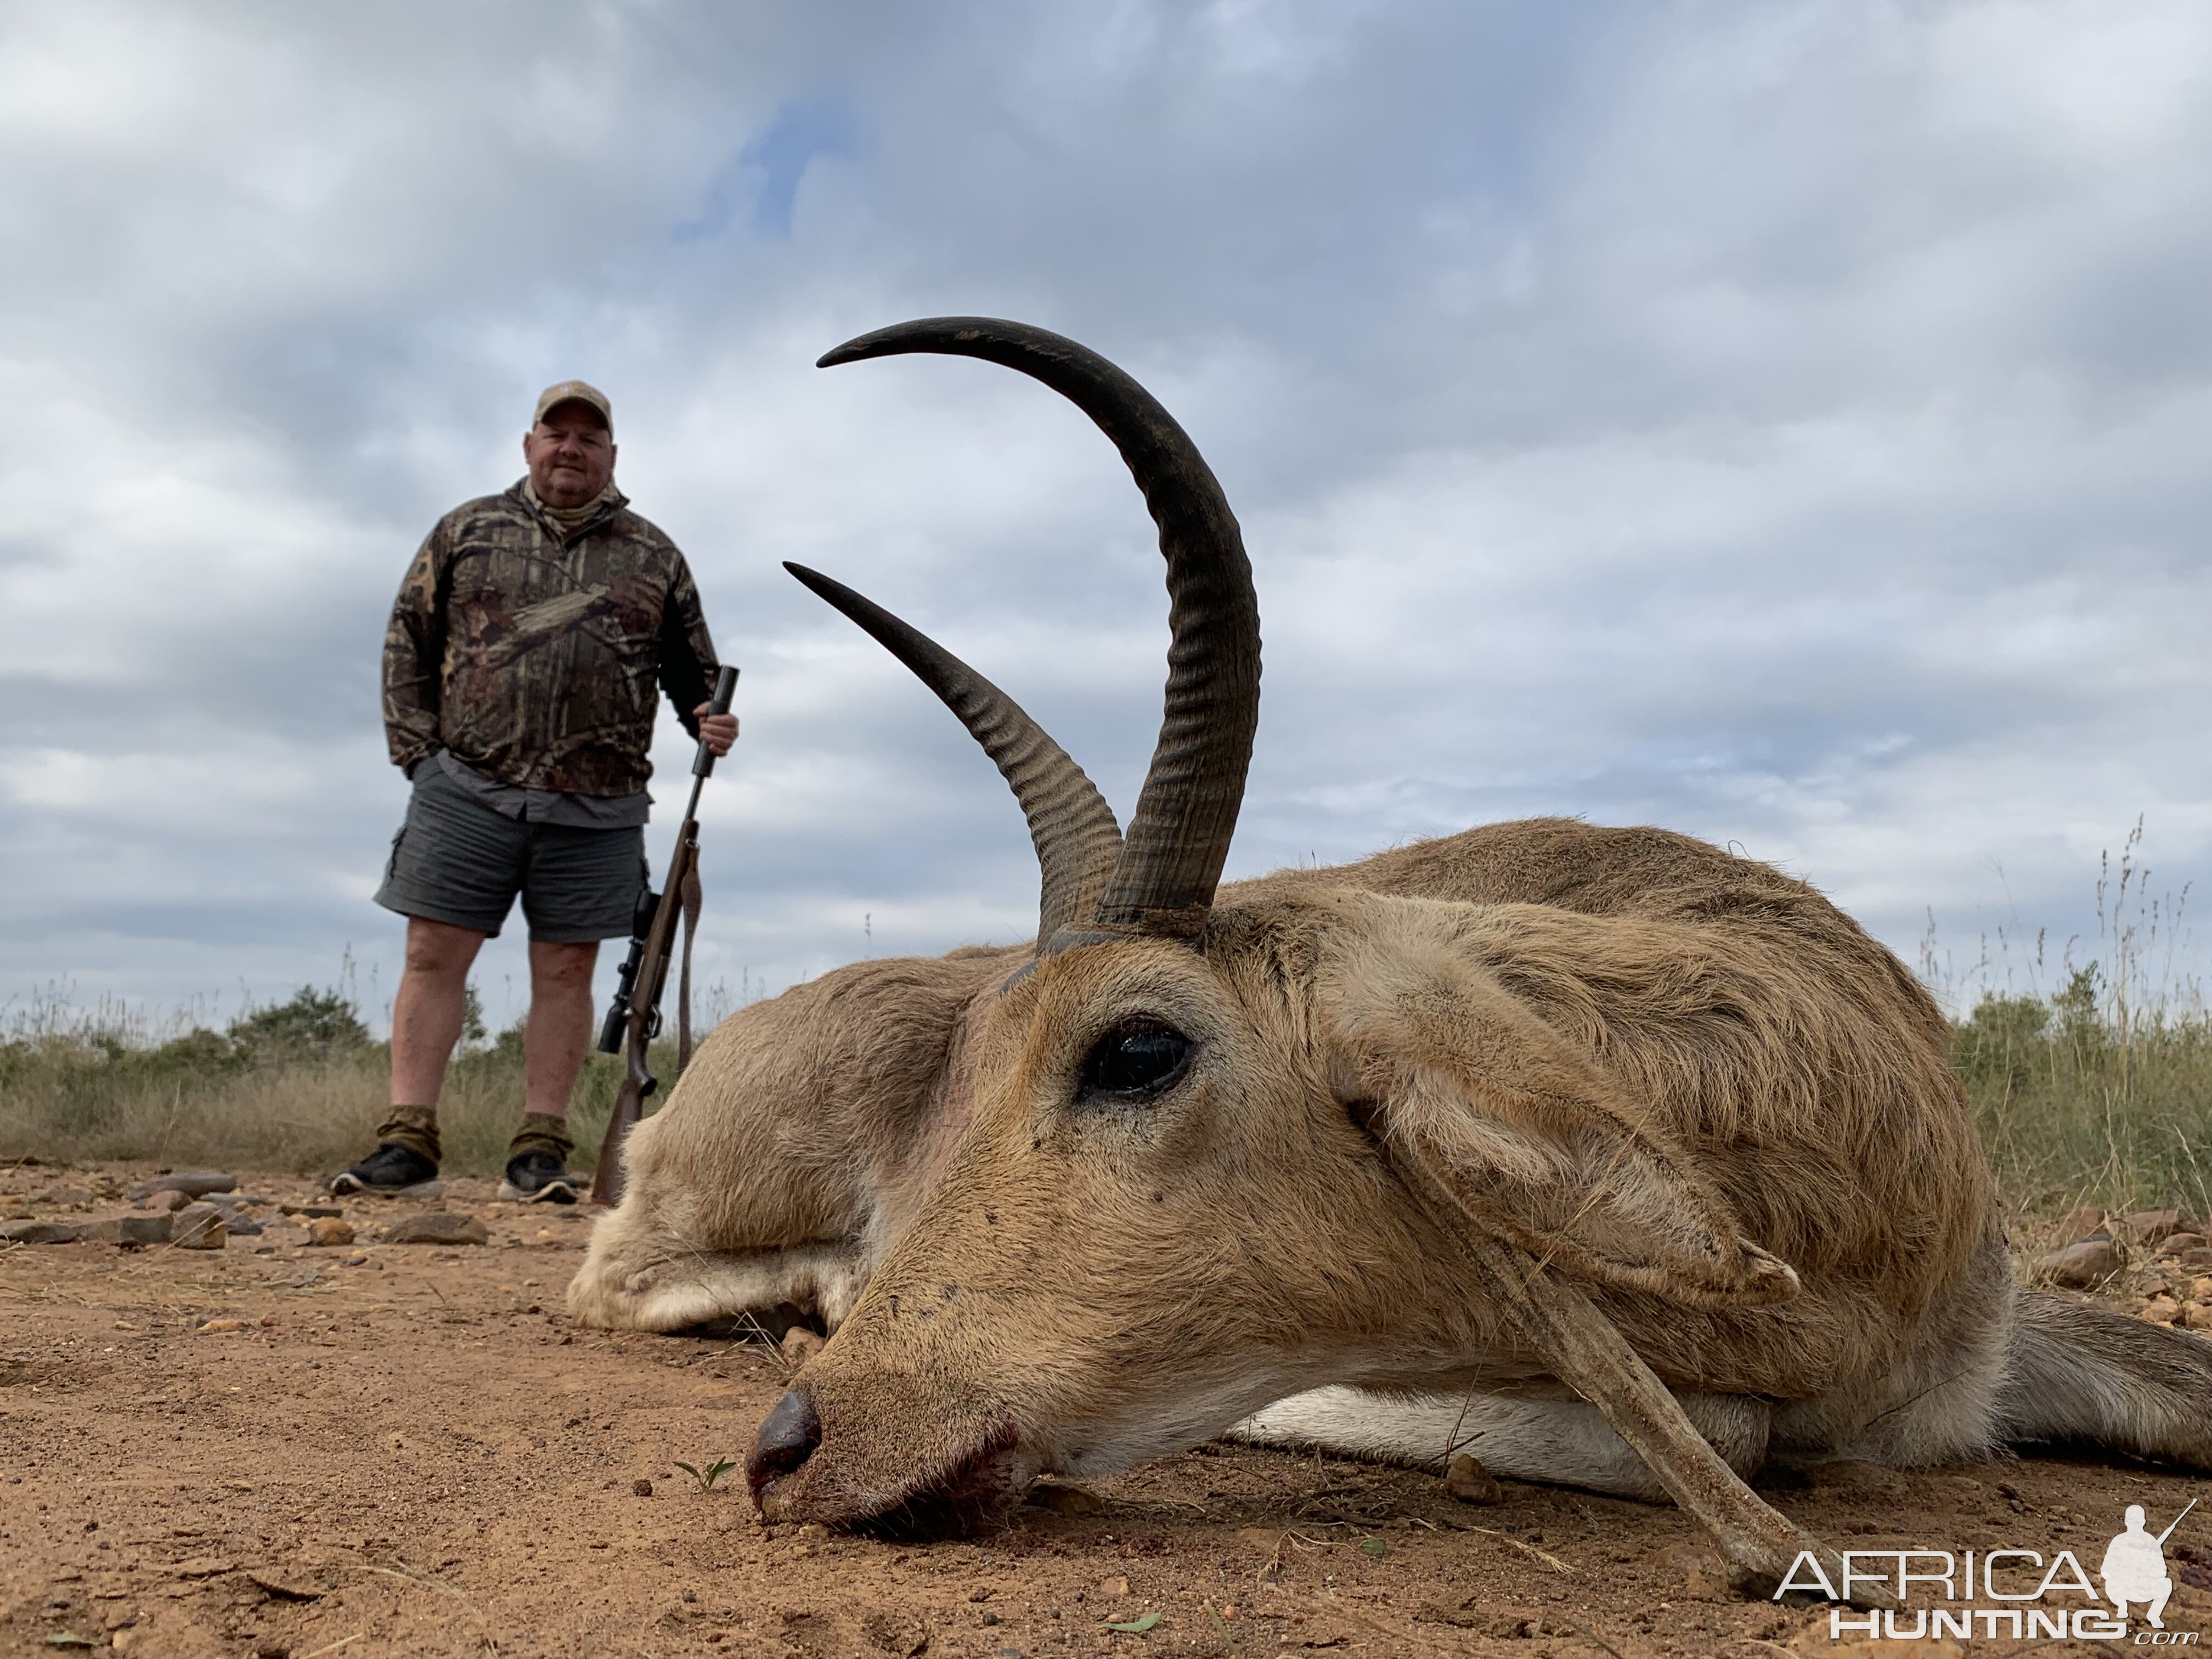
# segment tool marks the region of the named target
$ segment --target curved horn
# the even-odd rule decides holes
[[[1007,694],[910,625],[841,583],[803,566],[786,561],[785,569],[883,644],[951,710],[1000,770],[1024,809],[1042,872],[1038,949],[1058,931],[1084,925],[1121,852],[1121,836],[1112,811],[1079,766]]]
[[[1210,468],[1180,426],[1146,390],[1115,366],[1072,340],[1029,325],[986,318],[939,318],[897,325],[849,340],[817,360],[822,367],[904,353],[927,352],[980,357],[1029,374],[1076,403],[1115,443],[1139,485],[1158,528],[1171,603],[1168,678],[1160,737],[1122,850],[1094,915],[1096,927],[1190,938],[1201,929],[1223,867],[1240,806],[1257,718],[1261,649],[1256,600],[1238,526]]]

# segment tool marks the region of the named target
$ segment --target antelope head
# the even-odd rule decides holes
[[[1160,738],[1126,836],[1079,769],[1000,690],[886,611],[812,571],[793,572],[896,653],[960,715],[1012,783],[1028,814],[1043,878],[1037,948],[998,990],[976,1040],[972,1120],[939,1182],[835,1334],[764,1421],[747,1471],[765,1516],[839,1523],[988,1511],[1042,1472],[1095,1476],[1204,1439],[1273,1400],[1326,1382],[1438,1388],[1558,1374],[1558,1365],[1483,1267],[1503,1248],[1540,1255],[1554,1272],[1710,1310],[1762,1305],[1795,1292],[1791,1270],[1746,1241],[1680,1147],[1510,996],[1486,963],[1480,908],[1335,890],[1216,908],[1256,726],[1261,665],[1257,605],[1238,526],[1210,469],[1174,419],[1127,374],[1066,338],[992,319],[936,319],[864,335],[823,357],[824,366],[911,351],[978,356],[1026,373],[1076,402],[1119,447],[1159,528],[1173,634]]]

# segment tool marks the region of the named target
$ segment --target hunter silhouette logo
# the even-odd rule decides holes
[[[2126,1619],[2130,1602],[2146,1602],[2145,1617],[2154,1630],[2164,1630],[2162,1614],[2173,1587],[2164,1564],[2163,1545],[2197,1500],[2193,1499],[2164,1531],[2153,1536],[2145,1530],[2146,1512],[2141,1505],[2130,1505],[2124,1514],[2125,1530],[2111,1540],[2100,1570],[2108,1599],[2115,1604],[2118,1617]]]
[[[2198,1501],[2193,1498],[2162,1532],[2150,1533],[2142,1505],[2128,1506],[2123,1530],[2109,1540],[2099,1568],[2103,1595],[2073,1551],[2062,1549],[2047,1559],[2041,1552],[2019,1548],[1967,1550],[1891,1549],[1843,1553],[1841,1580],[1832,1582],[1812,1552],[1801,1552],[1773,1596],[1806,1591],[1840,1603],[1868,1586],[1878,1586],[1899,1605],[1861,1613],[1834,1607],[1829,1613],[1830,1636],[1909,1641],[1948,1638],[2062,1638],[2129,1643],[2137,1646],[2196,1646],[2198,1632],[2167,1632],[2162,1616],[2175,1588],[2165,1562],[2164,1546]],[[2130,1632],[2130,1607],[2137,1607],[2148,1628]]]

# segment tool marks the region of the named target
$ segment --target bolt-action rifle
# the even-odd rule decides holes
[[[690,1059],[690,955],[702,897],[697,872],[697,809],[703,781],[713,773],[715,758],[702,733],[692,768],[694,781],[661,893],[642,893],[635,909],[629,951],[618,972],[617,989],[597,1043],[599,1052],[626,1054],[627,1068],[601,1147],[591,1194],[593,1202],[611,1206],[619,1203],[623,1186],[623,1142],[641,1118],[644,1102],[659,1086],[649,1067],[648,1046],[663,1024],[659,1011],[677,917],[681,913],[684,926],[678,999],[678,1076]],[[731,706],[739,671],[726,665],[720,669],[709,714],[724,714]]]

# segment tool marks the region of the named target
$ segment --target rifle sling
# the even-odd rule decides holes
[[[685,861],[678,897],[682,907],[684,931],[679,978],[678,1076],[687,1068],[692,1052],[691,1022],[691,967],[693,942],[703,899],[698,877],[696,833],[695,828],[690,836],[690,856]]]

